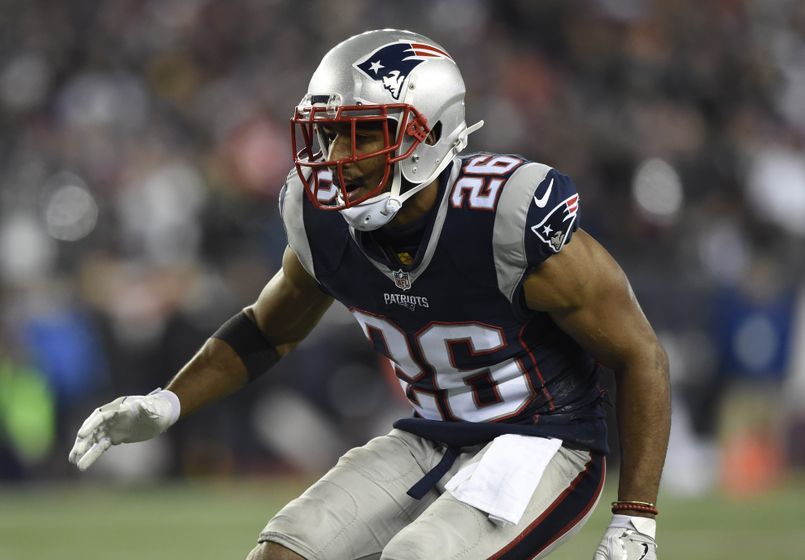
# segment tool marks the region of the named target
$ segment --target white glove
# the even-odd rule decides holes
[[[656,521],[650,518],[615,514],[603,537],[601,542],[596,550],[593,560],[657,560],[655,536],[656,532]]]
[[[77,465],[81,471],[87,470],[111,445],[144,441],[155,437],[163,432],[176,422],[180,414],[180,403],[176,394],[170,391],[157,389],[148,395],[127,396],[121,397],[95,410],[84,422],[78,432],[75,443],[69,455],[69,461]]]

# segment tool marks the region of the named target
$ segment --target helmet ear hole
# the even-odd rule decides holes
[[[431,129],[425,141],[426,145],[434,145],[438,143],[441,137],[442,129],[442,122],[438,121]]]

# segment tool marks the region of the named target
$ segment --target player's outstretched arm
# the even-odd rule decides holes
[[[286,248],[281,269],[267,284],[255,302],[241,313],[251,322],[245,325],[257,331],[239,333],[239,327],[221,336],[221,329],[209,339],[189,363],[176,376],[166,388],[179,396],[182,417],[242,387],[271,366],[270,349],[276,352],[275,360],[285,355],[307,336],[333,301],[321,291],[313,278],[302,267],[296,255],[290,248]]]
[[[291,249],[286,249],[282,268],[265,287],[255,303],[231,319],[208,340],[194,357],[181,369],[165,390],[157,390],[148,395],[121,397],[93,411],[79,430],[74,446],[68,459],[84,471],[112,445],[142,441],[155,437],[170,427],[177,419],[235,391],[263,372],[300,342],[315,326],[332,301],[306,272]]]
[[[596,555],[596,560],[621,559],[637,560],[645,553],[645,560],[654,558],[654,523],[649,509],[638,503],[655,504],[667,447],[670,425],[670,395],[667,356],[638,304],[624,273],[607,251],[585,232],[579,230],[561,252],[548,259],[529,275],[524,284],[526,303],[530,308],[548,312],[560,328],[569,334],[597,360],[614,371],[617,384],[617,412],[621,452],[621,465],[618,500],[632,503],[637,509],[622,509],[623,515],[616,515]]]

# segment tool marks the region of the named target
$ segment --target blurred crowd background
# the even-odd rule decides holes
[[[487,125],[471,139],[470,149],[517,153],[553,166],[574,177],[584,200],[582,224],[618,258],[671,357],[674,394],[674,425],[664,488],[693,495],[719,488],[740,495],[763,491],[805,463],[805,22],[805,3],[794,0],[551,0],[291,1],[279,0],[3,0],[0,11],[0,481],[78,479],[66,460],[75,432],[92,408],[121,394],[143,394],[164,385],[221,322],[252,301],[278,267],[286,239],[277,212],[277,194],[291,163],[288,120],[321,56],[336,43],[367,28],[396,27],[418,31],[445,45],[465,74],[469,123],[483,118]],[[307,342],[251,388],[180,423],[155,442],[114,449],[83,477],[129,481],[170,477],[232,477],[284,471],[317,472],[329,466],[342,451],[388,429],[392,420],[409,413],[384,365],[376,359],[346,312],[334,307]]]

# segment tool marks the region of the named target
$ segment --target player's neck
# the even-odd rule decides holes
[[[437,178],[426,187],[420,191],[404,204],[389,225],[400,226],[415,221],[430,211],[436,202],[439,189],[439,179]]]

